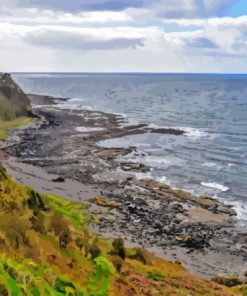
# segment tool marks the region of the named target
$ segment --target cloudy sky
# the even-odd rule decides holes
[[[0,0],[0,71],[29,71],[47,72],[51,71],[76,72],[113,72],[204,72],[235,72],[240,73],[247,72],[247,0],[81,0]]]

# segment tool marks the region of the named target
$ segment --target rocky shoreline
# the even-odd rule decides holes
[[[130,153],[139,154],[135,147],[123,148],[105,148],[98,145],[98,141],[143,133],[154,133],[171,134],[177,136],[183,136],[183,131],[174,129],[156,129],[144,124],[136,125],[128,125],[123,117],[118,115],[86,110],[63,110],[56,107],[56,103],[63,99],[56,99],[45,96],[29,95],[31,101],[40,117],[40,122],[27,128],[14,131],[5,143],[2,149],[7,157],[4,161],[7,168],[19,181],[35,187],[42,192],[53,192],[64,197],[79,201],[87,202],[90,206],[90,212],[98,217],[98,223],[93,224],[93,230],[101,234],[106,234],[111,237],[122,236],[131,244],[140,245],[153,251],[159,256],[173,260],[179,260],[193,273],[209,278],[216,274],[230,275],[234,274],[241,275],[247,268],[247,233],[240,233],[235,226],[236,222],[236,214],[233,208],[209,197],[204,196],[198,197],[181,190],[175,190],[154,180],[137,178],[136,173],[142,174],[147,172],[151,169],[143,164],[129,163],[119,161],[119,157]]]

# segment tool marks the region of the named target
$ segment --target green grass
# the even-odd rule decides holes
[[[18,128],[22,126],[28,125],[31,121],[31,119],[27,117],[21,117],[8,121],[0,120],[0,140],[2,140],[6,139],[7,135],[7,132],[12,129]]]
[[[44,200],[48,202],[50,207],[57,213],[58,213],[69,218],[73,224],[75,228],[80,229],[84,228],[90,224],[93,220],[93,217],[91,216],[86,212],[87,206],[81,203],[71,202],[65,199],[57,197],[53,195],[45,195],[43,196]]]

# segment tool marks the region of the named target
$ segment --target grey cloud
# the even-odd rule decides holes
[[[9,0],[17,6],[22,7],[42,7],[49,8],[57,10],[62,10],[68,12],[78,12],[83,10],[86,11],[105,10],[116,11],[125,9],[129,7],[142,7],[144,1],[140,0],[89,0],[91,1],[85,0],[75,0],[71,1],[53,0]],[[9,2],[6,0],[0,0],[0,1]]]
[[[203,18],[218,17],[227,16],[227,11],[236,0],[193,0],[194,9],[189,8],[189,1],[176,0],[170,1],[172,0],[161,0],[153,2],[152,6],[158,8],[156,14],[158,17],[165,18],[178,18],[176,19],[183,18]],[[174,5],[172,6],[172,2]]]
[[[190,5],[191,0],[129,0],[75,0],[71,1],[53,0],[0,0],[1,6],[32,7],[48,8],[52,10],[60,10],[68,12],[91,11],[96,11],[105,10],[114,11],[123,10],[129,8],[145,8],[154,12],[152,13],[158,17],[177,18],[184,18],[224,16],[227,10],[236,0],[192,0],[195,9],[191,10]]]
[[[131,39],[125,38],[117,38],[104,40],[94,39],[91,37],[85,36],[78,33],[59,32],[51,30],[47,31],[43,31],[32,33],[30,33],[24,37],[24,41],[34,45],[61,49],[78,50],[104,50],[115,49],[134,48],[139,47],[144,45],[144,40],[141,38],[135,38]]]

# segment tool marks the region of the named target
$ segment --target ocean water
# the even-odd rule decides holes
[[[174,187],[184,189],[199,195],[210,195],[234,205],[238,212],[239,218],[247,221],[247,75],[176,74],[61,74],[13,74],[14,78],[26,92],[71,98],[59,107],[82,108],[123,114],[129,123],[147,123],[155,127],[175,127],[185,131],[184,136],[175,136],[156,134],[135,135],[117,139],[105,141],[99,144],[109,147],[115,147],[136,146],[144,156],[129,155],[124,159],[128,161],[142,162],[152,167],[151,176]]]

